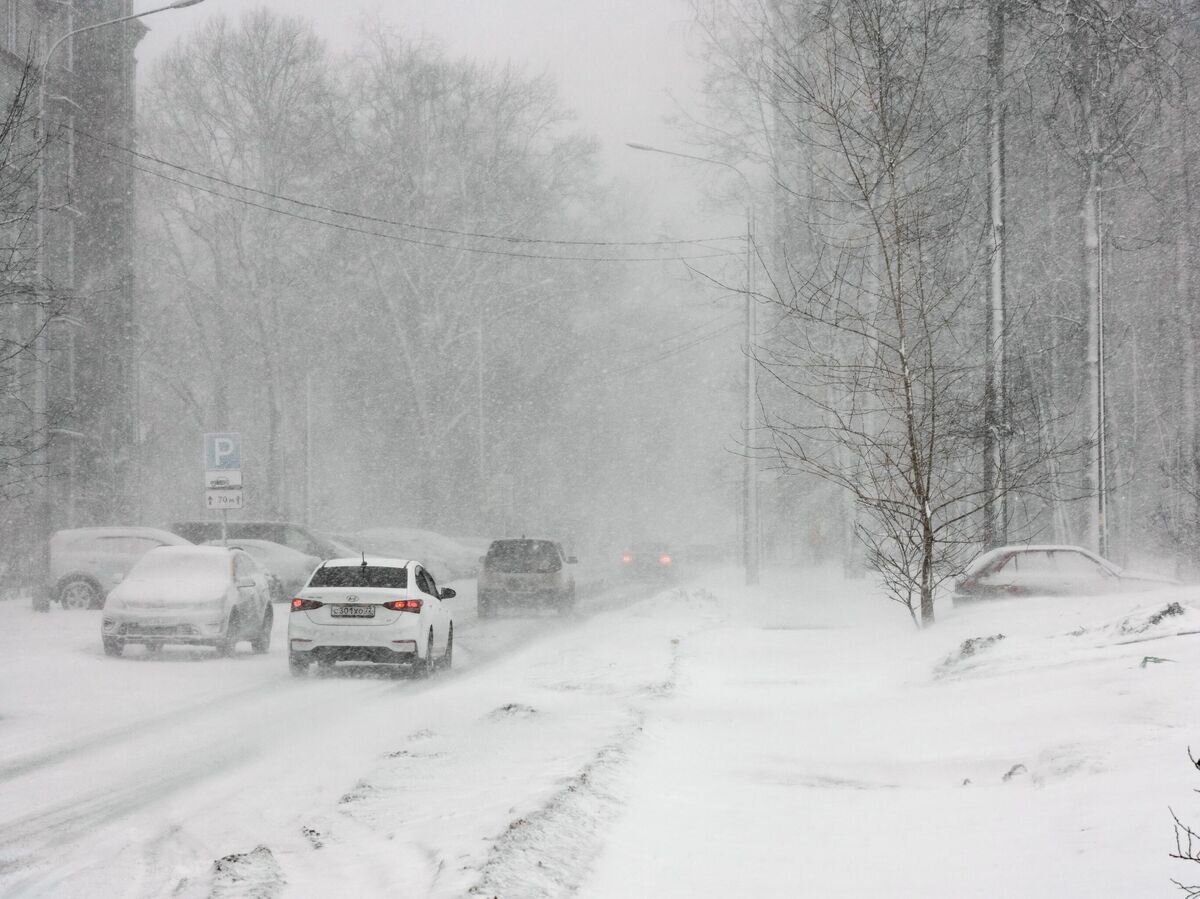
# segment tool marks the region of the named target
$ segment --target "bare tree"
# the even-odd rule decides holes
[[[202,355],[193,371],[203,371],[211,383],[203,417],[208,428],[245,430],[257,439],[261,492],[256,500],[267,515],[283,515],[288,502],[284,488],[288,465],[285,430],[300,401],[297,361],[313,344],[312,318],[319,295],[321,254],[312,250],[329,241],[301,220],[278,212],[274,197],[290,194],[319,197],[333,158],[341,152],[340,135],[345,124],[324,46],[305,21],[260,10],[247,13],[236,26],[221,18],[211,19],[199,34],[164,58],[156,67],[146,101],[144,139],[149,152],[208,178],[151,165],[152,172],[169,177],[153,186],[154,214],[146,235],[159,266],[147,273],[151,289],[162,287],[184,313],[186,352]],[[153,345],[165,352],[159,367],[178,370],[179,344],[158,339]],[[250,382],[262,390],[239,390],[238,384]]]
[[[43,455],[58,413],[54,408],[36,416],[34,395],[38,370],[49,366],[52,360],[37,356],[39,329],[47,328],[67,306],[67,297],[39,270],[36,219],[40,198],[37,191],[38,167],[45,162],[44,146],[38,133],[35,96],[36,70],[28,58],[3,87],[8,102],[0,109],[0,514],[14,538],[6,545],[0,565],[18,571],[18,580],[38,587],[45,572],[38,570],[38,560],[44,560],[44,534],[39,534],[23,520],[36,500],[39,481],[44,488],[48,476]]]
[[[1170,24],[1167,5],[1153,0],[1041,0],[1027,3],[1024,19],[1041,51],[1037,58],[1051,73],[1049,119],[1060,147],[1082,177],[1079,206],[1081,263],[1079,270],[1084,318],[1084,366],[1087,388],[1084,411],[1084,433],[1090,447],[1082,492],[1095,498],[1087,516],[1087,540],[1092,548],[1107,553],[1104,513],[1107,501],[1103,369],[1102,249],[1101,212],[1106,178],[1136,158],[1136,149],[1145,125],[1154,119],[1165,92],[1163,40]]]
[[[1055,475],[1047,461],[1065,450],[1048,431],[1049,417],[1025,390],[1002,391],[1003,367],[994,363],[1004,334],[1002,294],[982,309],[980,275],[1001,263],[999,86],[994,68],[986,82],[974,64],[987,28],[975,11],[938,3],[841,0],[812,7],[802,4],[739,4],[737,13],[708,20],[708,35],[721,63],[713,83],[742,98],[744,114],[726,134],[755,133],[754,117],[771,124],[757,133],[783,201],[772,291],[761,298],[776,309],[776,320],[757,357],[772,381],[761,398],[770,445],[782,469],[815,473],[850,492],[860,512],[855,530],[892,596],[924,625],[934,621],[933,593],[982,542],[987,510],[1009,497],[1048,491]],[[990,55],[1001,66],[1003,21],[992,18]],[[989,179],[976,161],[983,136],[990,132],[992,163]],[[998,456],[998,415],[1013,439],[1000,472]],[[979,460],[984,445],[994,466],[991,478],[981,478]],[[993,378],[982,415],[979,402],[989,369]],[[979,100],[995,100],[985,116]]]
[[[1007,0],[993,0],[988,5],[987,42],[988,85],[986,91],[988,198],[988,215],[990,227],[987,291],[988,296],[983,435],[983,487],[985,494],[983,543],[987,548],[1007,542],[1008,517],[1004,501],[1004,445],[1008,429],[1006,410],[1007,314],[1006,289],[1005,197],[1006,179],[1005,157]]]

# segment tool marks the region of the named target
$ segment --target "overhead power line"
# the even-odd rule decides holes
[[[496,256],[557,261],[626,262],[662,262],[702,260],[737,255],[736,251],[726,251],[704,254],[644,256],[590,256],[509,251],[459,244],[447,244],[332,222],[327,220],[283,209],[194,184],[115,157],[105,156],[116,163],[140,172],[208,194],[268,212],[348,232],[390,240],[411,245]]]
[[[558,239],[470,231],[406,222],[338,208],[271,192],[197,170],[105,139],[75,127],[74,132],[88,140],[143,160],[220,185],[310,210],[382,225],[458,237],[521,244],[621,248],[687,246],[702,248],[728,241],[745,241],[745,234],[728,235],[705,238],[669,239],[650,241],[614,241]],[[174,179],[153,170],[127,163],[110,156],[115,161],[156,177],[260,208],[292,215],[284,210],[262,204],[257,204],[202,187],[181,179]],[[730,254],[736,251],[719,251],[709,256],[634,258],[605,258],[599,261],[650,261],[715,257]],[[471,250],[475,248],[428,242],[422,245]],[[310,221],[337,227],[341,226],[323,219],[305,218]],[[378,236],[390,236],[363,229],[362,233]],[[573,257],[554,256],[545,258],[568,259]]]

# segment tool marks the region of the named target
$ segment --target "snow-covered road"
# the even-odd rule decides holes
[[[418,893],[461,894],[486,864],[491,838],[507,830],[521,809],[535,810],[637,721],[632,697],[661,677],[670,642],[642,634],[624,633],[625,648],[615,654],[618,611],[653,592],[635,585],[611,589],[582,602],[581,615],[562,620],[550,614],[475,620],[473,584],[458,584],[456,670],[423,682],[385,676],[290,677],[284,647],[286,615],[278,615],[271,652],[222,660],[206,650],[168,649],[156,656],[133,649],[122,659],[105,658],[98,642],[99,613],[60,611],[36,616],[23,602],[0,605],[0,734],[0,892],[4,895],[210,895],[214,890],[240,896],[255,879],[272,895],[286,883],[288,895],[330,895],[349,875],[332,861],[345,852],[346,868],[381,890],[383,883],[423,884]],[[213,861],[259,848],[246,862],[226,861],[214,882]],[[385,851],[362,870],[374,844]],[[319,843],[322,852],[311,866],[305,858]]]
[[[202,651],[106,658],[99,645],[97,613],[32,613],[26,604],[0,604],[0,896],[497,896],[501,897],[770,896],[1040,897],[1157,895],[1192,872],[1167,858],[1174,845],[1168,807],[1200,823],[1187,753],[1200,713],[1192,688],[1200,661],[1200,615],[1187,589],[1130,597],[1012,602],[974,610],[944,610],[940,625],[922,635],[864,584],[810,571],[788,574],[748,592],[733,574],[668,589],[630,585],[591,596],[577,617],[529,616],[475,621],[471,584],[460,584],[456,669],[426,681],[342,675],[294,679],[287,673],[281,614],[272,652],[222,660]],[[1001,634],[1005,638],[962,647],[964,639]]]

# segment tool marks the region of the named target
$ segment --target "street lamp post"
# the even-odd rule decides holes
[[[653,152],[723,167],[733,171],[741,180],[745,188],[746,204],[745,342],[745,424],[747,445],[745,449],[743,476],[743,536],[742,557],[747,586],[757,584],[759,579],[760,553],[758,526],[758,487],[756,467],[750,442],[757,426],[757,411],[756,366],[754,351],[757,336],[755,290],[754,278],[755,228],[756,221],[753,190],[748,178],[737,166],[721,160],[668,150],[636,142],[628,142],[627,146],[635,150]]]
[[[38,474],[36,504],[38,556],[45,564],[52,519],[49,468],[49,441],[51,434],[49,419],[49,338],[50,318],[46,295],[36,305],[33,344],[34,348],[33,429],[36,442],[35,470]],[[204,0],[177,0],[164,6],[88,25],[68,31],[52,43],[43,55],[38,72],[38,111],[36,133],[37,172],[36,235],[37,290],[47,293],[50,280],[49,261],[46,243],[46,206],[47,76],[54,53],[69,39],[79,34],[169,10],[180,9],[198,4]],[[37,574],[42,582],[32,585],[35,607],[43,610],[49,607],[47,565],[43,564]]]

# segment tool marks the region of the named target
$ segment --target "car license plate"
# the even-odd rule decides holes
[[[372,605],[359,606],[351,605],[331,605],[331,617],[366,618],[375,616],[375,607]]]

